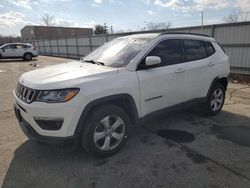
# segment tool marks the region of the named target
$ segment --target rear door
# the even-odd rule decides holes
[[[140,96],[141,112],[141,116],[143,116],[150,113],[179,103],[184,102],[186,97],[188,84],[185,68],[182,62],[182,56],[181,41],[177,39],[168,39],[161,42],[151,51],[150,51],[146,57],[142,60],[137,69],[137,73],[140,84]],[[161,64],[156,66],[148,67],[145,66],[145,60],[147,56],[153,56],[157,56],[161,58]]]
[[[24,54],[27,48],[26,49],[26,45],[17,44],[16,47],[17,47],[16,54],[18,57],[23,57]]]
[[[211,43],[212,42],[207,41],[190,39],[184,39],[182,40],[183,48],[183,60],[185,65],[185,69],[187,74],[186,80],[187,79],[188,86],[186,92],[186,101],[198,98],[202,98],[205,97],[213,79],[213,68],[215,64],[216,58],[215,51]]]

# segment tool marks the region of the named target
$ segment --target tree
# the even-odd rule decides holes
[[[169,22],[165,23],[167,22],[159,22],[157,23],[153,22],[150,22],[146,23],[146,28],[149,30],[154,30],[169,29],[171,27],[171,23]]]
[[[237,12],[233,13],[223,19],[228,23],[230,23],[243,22],[248,21],[248,13],[239,11],[235,11]]]
[[[108,34],[108,31],[106,26],[104,25],[103,25],[97,24],[99,25],[95,25],[94,34],[98,35],[101,34]]]
[[[43,24],[47,26],[54,26],[55,24],[55,17],[54,16],[50,16],[50,15],[46,13],[47,14],[45,14],[41,17],[42,21]]]
[[[47,14],[45,14],[40,18],[42,19],[42,23],[46,26],[55,26],[56,22],[55,24],[55,18],[54,16],[50,16],[50,15],[46,13]],[[47,30],[46,34],[47,32],[47,38],[49,39],[53,38],[51,37],[53,36],[51,27],[47,27],[46,31]],[[57,33],[56,34],[57,36]]]
[[[0,46],[6,43],[19,42],[21,42],[21,37],[17,36],[4,36],[0,34]]]

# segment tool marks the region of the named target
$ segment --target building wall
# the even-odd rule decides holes
[[[93,34],[93,29],[91,28],[77,28],[61,27],[57,27],[39,26],[25,26],[21,31],[21,35],[23,40],[29,40],[48,39],[52,39],[65,38],[79,36],[88,36]]]
[[[22,40],[27,41],[25,40],[36,39],[34,33],[34,27],[32,26],[28,26],[24,27],[21,31],[21,36]]]
[[[86,55],[106,42],[118,37],[132,34],[141,33],[148,33],[152,32],[159,33],[164,31],[171,32],[180,32],[197,33],[206,34],[214,37],[224,48],[226,52],[229,57],[229,61],[231,66],[231,73],[246,74],[250,75],[250,22],[243,22],[241,23],[210,25],[204,26],[201,30],[201,27],[195,27],[175,28],[167,30],[145,31],[141,32],[123,33],[108,35],[102,35],[83,37],[62,38],[57,40],[40,40],[34,41],[35,45],[38,47],[40,54],[54,56],[66,57],[71,58],[79,58]]]

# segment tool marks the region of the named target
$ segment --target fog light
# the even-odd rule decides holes
[[[61,118],[55,118],[39,117],[34,117],[34,119],[39,126],[41,128],[45,130],[59,130],[62,126],[64,120]]]

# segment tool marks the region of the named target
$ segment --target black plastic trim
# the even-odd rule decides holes
[[[60,118],[59,119],[55,120],[57,119],[53,120],[41,120],[35,119],[35,121],[41,129],[45,130],[49,130],[53,131],[60,130],[63,124],[64,120]]]
[[[173,34],[181,34],[190,35],[201,36],[213,38],[213,37],[208,35],[196,33],[195,33],[181,32],[164,32],[159,35],[162,36],[160,35]]]
[[[22,118],[21,119],[17,117],[19,124],[25,135],[30,139],[37,142],[49,143],[58,144],[66,142],[70,142],[78,140],[73,136],[67,137],[59,137],[45,136],[41,135],[35,131],[29,123]],[[15,107],[14,107],[15,109],[17,108]]]
[[[75,131],[74,136],[76,137],[80,135],[84,126],[86,120],[89,113],[93,109],[97,106],[103,104],[107,103],[111,103],[118,100],[126,99],[130,102],[126,105],[130,105],[129,106],[132,111],[131,113],[132,117],[130,116],[132,122],[137,122],[138,118],[139,118],[137,108],[135,103],[134,100],[130,94],[115,94],[117,95],[113,95],[101,98],[93,101],[88,104],[84,109],[81,115],[76,128]]]
[[[171,111],[175,111],[187,108],[191,106],[196,104],[205,103],[207,98],[208,97],[204,97],[202,98],[192,99],[188,101],[187,101],[174,105],[158,110],[148,114],[138,119],[137,124],[141,125],[150,120],[164,113],[171,112]]]
[[[160,98],[164,97],[161,95],[160,96],[150,97],[152,98],[145,99],[145,103],[146,102]]]
[[[2,59],[22,59],[25,57],[23,56],[7,56],[3,57],[1,54],[0,57]],[[40,55],[32,55],[32,57],[37,57]]]
[[[209,95],[214,85],[219,79],[219,77],[218,77],[214,78],[214,79],[211,84],[206,96],[208,98]]]
[[[74,136],[70,137],[53,137],[45,136],[38,134],[25,120],[21,120],[23,121],[19,122],[20,126],[25,134],[28,138],[34,141],[46,143],[50,143],[59,144],[65,142],[70,142],[76,140],[76,138]]]

